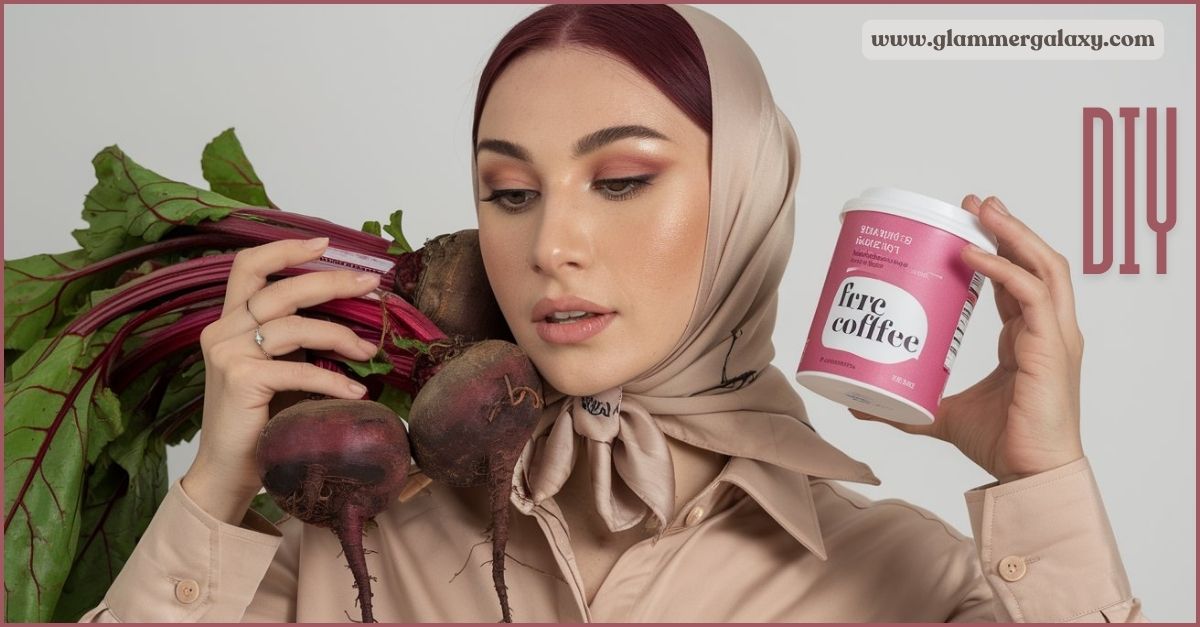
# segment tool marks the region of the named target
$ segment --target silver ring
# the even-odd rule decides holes
[[[257,326],[255,330],[255,335],[254,339],[256,343],[264,355],[269,359],[273,359],[273,356],[267,352],[263,346],[264,337],[261,332],[261,326]]]
[[[249,297],[245,302],[245,306],[246,310],[256,325],[261,326],[262,324],[252,312],[250,308],[249,301]]]

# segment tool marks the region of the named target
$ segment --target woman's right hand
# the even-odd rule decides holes
[[[327,237],[313,240],[282,240],[239,251],[231,267],[222,316],[204,328],[200,337],[206,372],[202,425],[196,458],[182,481],[186,494],[212,516],[231,524],[238,524],[261,486],[256,464],[256,448],[259,436],[270,416],[269,405],[277,392],[296,390],[347,399],[362,399],[365,389],[350,378],[303,361],[274,359],[304,348],[332,350],[352,360],[367,360],[376,353],[376,346],[360,338],[345,325],[295,315],[296,310],[339,298],[352,298],[371,292],[379,283],[379,275],[349,271],[318,271],[267,283],[268,275],[319,258],[328,244]],[[255,329],[260,328],[263,339],[261,350],[255,340]]]

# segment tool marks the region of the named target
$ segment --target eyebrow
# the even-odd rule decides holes
[[[621,125],[602,129],[584,136],[576,142],[572,158],[579,158],[608,144],[626,138],[660,139],[666,141],[671,141],[665,135],[651,128],[640,125]],[[483,150],[488,150],[527,162],[532,162],[529,152],[524,148],[512,142],[495,139],[486,139],[480,141],[476,149],[476,156]]]

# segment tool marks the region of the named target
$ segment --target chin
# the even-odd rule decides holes
[[[538,359],[533,359],[535,366],[548,386],[568,396],[586,396],[595,394],[614,387],[620,383],[608,382],[610,378],[597,371],[594,360],[590,360],[577,364],[568,362],[572,360],[547,359],[543,356]]]
[[[621,377],[624,373],[614,371],[612,358],[600,347],[593,347],[582,351],[580,346],[560,346],[546,343],[532,331],[527,337],[520,334],[515,338],[518,344],[527,354],[547,386],[568,396],[587,396],[610,389],[625,382]]]
[[[590,384],[587,382],[582,382],[572,381],[560,384],[556,384],[552,381],[548,381],[551,387],[568,396],[587,396],[596,394],[608,388],[596,388],[594,384]]]

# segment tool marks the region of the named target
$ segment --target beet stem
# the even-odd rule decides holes
[[[372,601],[372,593],[369,574],[367,569],[362,539],[363,535],[363,515],[355,505],[347,505],[342,509],[340,523],[335,530],[341,543],[344,555],[355,579],[363,623],[374,623]]]

